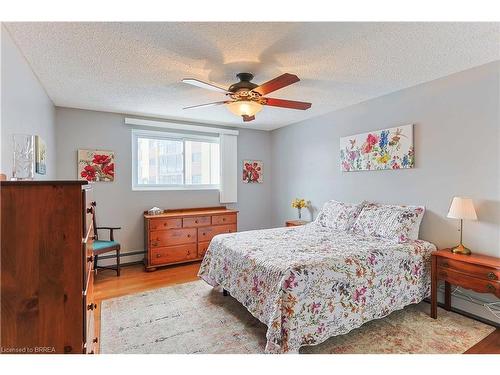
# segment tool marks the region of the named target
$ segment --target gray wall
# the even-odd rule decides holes
[[[9,179],[12,175],[13,162],[12,147],[12,134],[19,134],[40,135],[46,143],[47,147],[47,175],[41,175],[35,174],[35,179],[53,179],[56,175],[55,135],[54,106],[28,64],[3,25],[1,29],[1,168],[0,172],[6,174]]]
[[[326,200],[334,199],[356,203],[365,199],[385,203],[426,205],[427,210],[421,226],[420,238],[431,241],[441,248],[454,245],[458,242],[457,221],[445,218],[453,195],[473,197],[479,219],[477,222],[465,222],[464,242],[473,252],[500,256],[500,167],[499,62],[495,62],[355,105],[323,116],[273,131],[271,144],[273,173],[272,208],[274,226],[281,226],[287,218],[296,217],[296,212],[290,206],[290,200],[297,196],[310,199],[315,210],[307,215],[311,218]],[[354,172],[341,172],[339,164],[339,138],[345,136],[414,122],[414,143],[416,155],[416,168],[409,170]],[[484,310],[476,308],[476,313],[483,315]],[[491,315],[485,314],[490,319],[494,319]],[[475,308],[466,306],[469,311]]]
[[[115,181],[111,183],[94,183],[93,188],[93,197],[97,202],[98,224],[120,226],[124,229],[117,233],[117,238],[121,243],[123,252],[143,250],[143,227],[142,212],[154,206],[169,208],[199,207],[220,205],[218,190],[182,191],[132,191],[131,186],[131,156],[131,127],[124,125],[124,115],[111,113],[64,108],[56,108],[57,148],[57,178],[62,179],[77,179],[77,149],[84,148],[115,151]],[[270,209],[271,185],[270,162],[271,158],[270,141],[270,132],[241,129],[238,138],[238,161],[240,166],[243,159],[255,159],[262,160],[264,164],[264,184],[244,184],[240,181],[238,187],[238,203],[230,206],[240,210],[238,228],[244,230],[267,228],[271,226]],[[125,261],[139,260],[140,256],[128,257]]]

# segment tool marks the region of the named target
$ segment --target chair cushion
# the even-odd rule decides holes
[[[101,250],[108,248],[114,247],[115,246],[119,246],[119,243],[115,241],[95,240],[93,243],[93,249],[94,251]]]

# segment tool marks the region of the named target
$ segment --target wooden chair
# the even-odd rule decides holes
[[[96,202],[92,202],[92,217],[94,232],[93,250],[94,258],[94,269],[96,273],[98,269],[108,269],[115,270],[118,276],[120,276],[120,244],[114,240],[114,230],[118,230],[122,227],[98,227],[96,223]],[[105,253],[112,252],[116,252],[116,267],[98,266],[98,256]],[[109,230],[109,240],[100,240],[98,234],[98,230]]]

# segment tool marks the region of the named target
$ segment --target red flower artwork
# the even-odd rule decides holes
[[[82,178],[86,179],[88,181],[95,181],[96,174],[95,170],[92,166],[88,165],[86,166],[85,166],[83,170],[80,174]]]
[[[368,153],[372,151],[373,146],[374,146],[378,143],[379,139],[376,135],[369,133],[365,142],[362,146],[362,152],[364,153]]]
[[[78,150],[78,159],[80,175],[80,178],[90,182],[105,181],[114,181],[114,156],[112,152],[85,150]]]
[[[114,176],[114,163],[112,163],[105,165],[102,169],[103,173],[105,173],[107,175]]]
[[[262,183],[263,166],[261,161],[243,160],[243,183]]]
[[[107,155],[95,154],[92,161],[95,164],[101,164],[103,165],[109,163],[111,159],[109,155]]]

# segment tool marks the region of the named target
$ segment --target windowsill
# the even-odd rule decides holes
[[[207,185],[203,186],[150,186],[152,187],[144,186],[134,186],[132,187],[132,191],[186,191],[209,190],[220,190],[219,186],[210,185]]]

